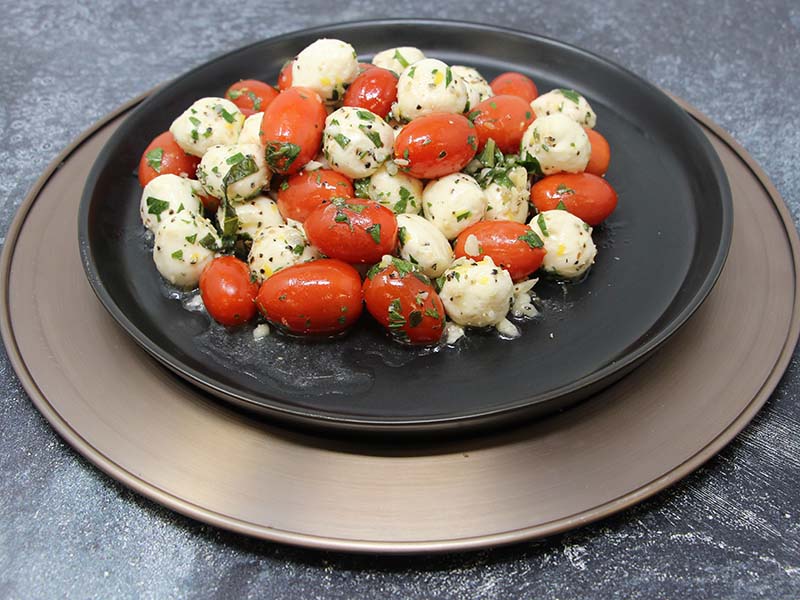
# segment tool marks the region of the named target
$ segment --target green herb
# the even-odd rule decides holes
[[[442,159],[447,156],[447,152],[444,150],[443,150],[439,153],[438,158],[438,159]]]
[[[345,208],[359,214],[363,212],[366,206],[362,204],[347,203],[347,198],[336,197],[331,199],[331,203],[335,206],[340,209]]]
[[[518,159],[517,164],[524,167],[529,173],[538,176],[542,176],[543,174],[540,164],[537,158],[526,152],[526,157]]]
[[[197,232],[193,234],[185,237],[186,241],[190,243],[190,244],[194,244],[196,240],[197,236]]]
[[[207,249],[212,250],[216,250],[217,246],[216,239],[214,235],[209,232],[206,236],[199,241],[199,245]]]
[[[347,137],[340,133],[338,133],[333,136],[333,138],[338,144],[344,150],[349,144],[351,140]]]
[[[558,89],[564,97],[570,100],[576,104],[579,104],[581,96],[576,91],[569,89],[563,89]]]
[[[406,160],[410,159],[409,158],[409,148],[406,148],[403,153],[403,158]]]
[[[438,320],[442,319],[441,318],[441,316],[439,312],[434,308],[429,308],[424,311],[425,316],[428,316]]]
[[[260,111],[261,105],[261,100],[253,91],[247,90],[247,94],[251,101],[253,105],[253,110],[257,112]]]
[[[343,212],[341,211],[337,211],[334,217],[334,221],[337,223],[350,223],[349,217]]]
[[[532,115],[531,111],[526,111],[525,116],[526,120],[529,119],[531,119]]]
[[[408,77],[410,78],[414,78],[416,66],[412,66],[409,70],[408,73]]]
[[[192,129],[190,133],[193,141],[196,142],[199,140],[199,135],[197,130],[196,129]]]
[[[413,198],[412,194],[408,189],[403,186],[401,186],[399,190],[400,200],[395,203],[393,207],[393,211],[397,214],[404,213],[407,209],[408,202]]]
[[[557,203],[556,209],[559,210],[567,211],[567,207],[566,206],[562,200],[559,200],[558,205]]]
[[[161,164],[164,152],[162,148],[158,147],[147,152],[145,156],[148,166],[158,173],[160,173],[161,168]]]
[[[278,142],[274,141],[268,143],[266,148],[265,157],[268,164],[273,170],[284,171],[288,169],[300,153],[302,149],[298,145],[288,142]]]
[[[452,68],[448,67],[446,69],[446,87],[449,87],[453,79],[451,69]]]
[[[210,137],[212,135],[213,131],[211,127],[207,127],[205,131],[203,133],[203,137],[206,138]]]
[[[218,113],[221,116],[229,123],[233,123],[237,120],[234,115],[226,110],[222,105],[218,105],[214,108]]]
[[[370,198],[369,193],[370,179],[368,176],[367,178],[359,179],[354,181],[354,188],[356,197],[361,198]]]
[[[330,124],[332,125],[339,126],[340,124],[340,123],[337,119],[333,118],[335,119],[331,119]]]
[[[358,110],[357,113],[358,117],[362,119],[370,121],[374,121],[375,120],[375,116],[372,112],[362,110]]]
[[[514,184],[512,180],[508,177],[507,171],[498,171],[492,179],[492,182],[496,183],[504,187],[509,188],[513,188]]]
[[[183,260],[183,253],[182,249],[179,249],[172,253],[171,256],[174,259],[179,260]]]
[[[298,255],[298,256],[302,255],[305,249],[305,244],[296,244],[292,249],[293,254]]]
[[[476,109],[467,114],[467,118],[470,122],[474,122],[474,121],[477,117],[481,115],[482,111],[480,109]]]
[[[487,142],[483,150],[479,156],[478,155],[478,160],[486,167],[491,168],[495,166],[495,159],[496,143],[491,137]]]
[[[380,239],[381,225],[376,223],[366,228],[365,230],[372,238],[375,244],[380,244]]]
[[[418,326],[422,323],[423,317],[422,312],[416,310],[410,312],[409,316],[408,321],[409,326],[413,328]]]
[[[468,145],[474,150],[472,151],[477,151],[478,146],[477,144],[476,137],[472,135],[471,135],[467,137]]]
[[[238,90],[229,90],[228,95],[229,99],[235,100],[242,96],[242,91]]]
[[[279,189],[282,191],[288,190],[290,186],[288,180],[285,180],[280,184]]]
[[[459,222],[463,220],[468,219],[471,215],[471,211],[464,211],[464,212],[457,214],[456,217],[457,221]]]
[[[493,101],[490,102],[490,107],[495,110],[497,110],[497,106],[495,102]]]
[[[545,245],[544,244],[540,237],[532,230],[529,229],[526,233],[519,237],[518,239],[528,244],[532,249],[541,248]]]
[[[405,244],[408,238],[407,235],[407,231],[405,227],[401,225],[398,229],[398,238],[400,242],[401,245]]]
[[[157,216],[157,221],[160,222],[161,220],[161,213],[169,208],[169,202],[150,196],[148,196],[146,200],[147,210],[148,214],[152,214]]]
[[[542,233],[545,237],[549,237],[546,221],[542,213],[540,213],[537,218],[537,223]]]
[[[226,159],[226,164],[231,165],[238,164],[244,160],[244,155],[240,152]]]
[[[391,329],[399,329],[406,325],[406,320],[402,313],[402,306],[399,298],[396,298],[389,303],[388,314],[389,320],[388,327]]]
[[[190,123],[196,127],[198,127],[201,125],[201,121],[197,118],[193,116],[190,116],[189,119]]]
[[[404,69],[408,67],[410,63],[406,60],[400,52],[396,49],[393,56],[394,59],[397,60]]]
[[[379,133],[376,131],[364,125],[359,125],[359,129],[368,137],[375,147],[382,148],[383,144]]]
[[[563,184],[558,184],[557,189],[556,187],[556,192],[563,195],[564,194],[575,194],[575,190]]]

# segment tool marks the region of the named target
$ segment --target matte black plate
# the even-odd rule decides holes
[[[727,256],[732,231],[732,207],[729,187],[719,159],[694,122],[661,91],[624,69],[594,55],[559,42],[519,32],[467,23],[413,20],[350,23],[302,31],[264,41],[213,60],[168,84],[137,108],[110,139],[88,177],[78,218],[82,260],[90,283],[109,312],[145,349],[174,371],[225,400],[294,422],[336,429],[402,432],[482,426],[557,411],[605,387],[638,365],[684,323],[711,290]],[[565,286],[545,281],[535,287],[545,306],[541,317],[524,325],[522,338],[508,342],[492,334],[471,335],[459,348],[428,354],[394,345],[366,315],[347,337],[327,343],[307,343],[274,335],[256,343],[249,328],[229,333],[201,313],[187,311],[157,274],[138,214],[141,190],[133,173],[144,147],[196,98],[223,94],[230,82],[251,77],[274,82],[283,63],[320,36],[348,40],[364,59],[387,47],[411,44],[448,63],[476,66],[488,80],[505,69],[530,74],[543,92],[558,86],[581,90],[598,114],[598,127],[613,148],[608,179],[619,193],[620,205],[607,223],[594,231],[599,254],[591,274],[582,284]]]

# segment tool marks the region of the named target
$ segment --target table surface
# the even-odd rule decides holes
[[[686,480],[641,505],[594,525],[542,541],[462,555],[399,558],[344,555],[303,550],[245,538],[188,520],[132,493],[94,468],[69,448],[34,409],[1,350],[0,359],[0,597],[221,597],[464,598],[491,597],[542,598],[604,597],[623,598],[732,597],[796,598],[800,593],[800,355],[797,351],[783,380],[761,413],[725,450]],[[556,7],[498,0],[465,11],[459,2],[410,0],[390,9],[358,0],[340,8],[321,1],[216,3],[207,7],[183,0],[166,3],[97,1],[89,4],[3,1],[0,23],[0,133],[0,230],[5,233],[20,202],[45,167],[74,137],[123,102],[219,54],[279,33],[336,21],[405,16],[466,19],[513,27],[554,37],[605,56],[693,104],[734,135],[763,167],[791,208],[796,224],[800,215],[800,134],[794,101],[800,94],[800,5],[796,2],[746,2],[742,0],[651,3],[563,0]]]

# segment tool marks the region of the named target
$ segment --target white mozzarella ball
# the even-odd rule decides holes
[[[419,215],[413,214],[397,214],[399,249],[399,253],[402,258],[419,266],[423,273],[433,278],[441,276],[454,260],[454,254],[451,246],[444,234],[429,221]]]
[[[592,228],[578,217],[564,210],[549,210],[541,213],[532,219],[529,225],[534,232],[542,239],[546,253],[542,266],[545,271],[560,277],[572,279],[583,275],[593,263],[597,253],[596,247],[591,236]]]
[[[153,253],[153,259],[160,274],[172,284],[180,287],[189,288],[196,286],[203,270],[213,259],[220,242],[217,232],[209,220],[194,214],[186,212],[174,215],[162,223],[156,231]]]
[[[489,84],[477,70],[471,67],[455,65],[451,67],[452,72],[462,80],[466,87],[468,99],[468,104],[464,111],[493,96],[494,94]]]
[[[262,229],[253,242],[248,258],[248,264],[251,272],[259,281],[263,281],[279,270],[287,267],[317,259],[321,256],[317,248],[309,244],[302,230],[288,225],[274,225]]]
[[[354,107],[341,107],[327,117],[323,137],[323,152],[332,169],[354,179],[367,177],[373,174],[392,154],[394,143],[394,131],[382,118],[367,110]]]
[[[486,256],[480,262],[463,256],[457,259],[444,274],[444,282],[439,294],[449,319],[462,326],[484,327],[501,324],[511,307],[514,295],[514,285],[508,271],[497,266],[490,257]]]
[[[587,101],[581,94],[569,89],[556,89],[540,96],[531,102],[531,106],[537,118],[558,113],[562,114],[570,118],[583,127],[594,128],[596,121],[596,115]]]
[[[261,146],[260,132],[264,113],[262,112],[258,112],[248,117],[247,117],[244,123],[237,142],[240,145],[249,144]]]
[[[575,173],[584,171],[591,156],[591,145],[587,135],[583,128],[572,119],[560,113],[556,113],[548,116],[538,117],[528,128],[523,137],[521,145],[521,152],[523,156],[528,153],[537,159],[544,174],[548,175],[560,172],[570,172]]]
[[[341,100],[347,87],[357,76],[359,71],[357,55],[353,47],[348,43],[334,39],[319,39],[300,52],[292,64],[292,86],[307,87],[319,93],[325,102],[331,104]]]
[[[173,121],[170,130],[179,146],[187,153],[201,158],[210,147],[217,145],[231,145],[237,142],[246,117],[241,112],[237,106],[227,99],[214,97],[207,97],[196,101],[183,113]]]
[[[396,169],[392,169],[393,173],[388,170],[383,164],[371,177],[368,188],[368,194],[370,199],[390,209],[397,214],[406,213],[415,214],[420,212],[422,204],[423,185],[421,181]]]
[[[463,113],[467,104],[467,89],[463,81],[443,62],[436,59],[424,59],[403,70],[398,83],[396,104],[393,108],[393,112],[398,118],[410,121],[415,118],[436,112],[455,113]]]
[[[255,239],[260,231],[269,226],[285,224],[275,202],[267,196],[259,195],[240,204],[236,204],[232,207],[236,214],[238,222],[237,234],[247,234],[251,239]],[[217,220],[221,225],[224,218],[224,208],[221,204],[217,212]]]
[[[266,166],[263,150],[261,146],[252,144],[237,144],[226,146],[215,146],[209,149],[203,157],[197,171],[198,178],[208,194],[220,199],[224,198],[224,182],[233,168],[240,172],[229,178],[227,188],[227,197],[232,202],[239,202],[258,194],[262,188],[268,185],[271,174]]]
[[[426,58],[422,51],[415,47],[397,47],[382,51],[376,54],[372,61],[373,64],[381,68],[388,69],[398,74],[402,73],[404,69]]]
[[[485,216],[485,220],[505,220],[526,223],[529,209],[529,187],[527,171],[522,167],[518,166],[511,169],[507,174],[511,186],[506,182],[502,183],[494,182],[489,184],[484,191],[487,201],[487,210]]]
[[[152,231],[156,230],[161,222],[173,215],[184,211],[195,214],[202,214],[202,203],[193,191],[192,185],[189,180],[173,174],[163,174],[152,179],[144,188],[140,202],[140,216],[145,227]]]
[[[486,212],[487,202],[485,195],[479,184],[471,176],[461,173],[454,173],[429,182],[423,190],[423,209],[425,218],[432,222],[449,240],[454,239],[466,228],[482,220]]]

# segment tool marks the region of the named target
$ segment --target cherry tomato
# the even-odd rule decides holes
[[[309,241],[325,255],[351,263],[377,263],[384,254],[392,254],[397,244],[398,225],[394,213],[389,209],[375,202],[358,198],[333,198],[330,203],[319,206],[310,213],[304,224]]]
[[[478,148],[476,130],[470,121],[461,115],[445,113],[435,113],[414,119],[402,129],[395,142],[395,158],[402,171],[420,179],[432,179],[460,171],[473,159]]]
[[[214,259],[202,272],[199,283],[200,291],[206,309],[213,318],[220,323],[227,326],[235,326],[246,322],[252,319],[256,312],[255,300],[259,290],[258,285],[251,280],[249,268],[244,262],[232,256],[222,256]]]
[[[489,138],[494,139],[498,148],[506,154],[519,152],[521,140],[526,130],[535,117],[529,103],[517,96],[509,95],[497,95],[486,100],[477,105],[468,115],[473,122],[478,136],[478,147],[479,151],[484,147]]]
[[[495,263],[508,271],[514,281],[518,281],[524,279],[540,267],[546,253],[541,239],[525,224],[511,221],[482,221],[469,227],[459,234],[454,248],[456,257],[465,256],[479,260],[485,256],[490,256]],[[477,239],[477,246],[474,240],[468,241],[471,235]]]
[[[599,224],[611,214],[617,205],[617,194],[611,185],[603,178],[590,173],[562,173],[545,177],[532,186],[530,196],[533,203],[539,212],[558,208],[562,202],[564,208],[590,225],[594,226]]]
[[[496,77],[490,84],[492,91],[497,95],[512,95],[520,97],[529,103],[538,97],[538,89],[534,82],[529,78],[521,73],[513,72],[506,72]]]
[[[201,201],[206,212],[216,213],[220,203],[220,199],[210,195],[197,194]]]
[[[591,155],[585,171],[592,174],[600,176],[605,175],[608,169],[610,161],[610,146],[607,140],[598,132],[592,129],[586,128],[585,129],[591,145]]]
[[[146,186],[151,180],[162,174],[186,175],[191,178],[195,177],[196,170],[201,158],[186,154],[178,145],[171,132],[167,131],[161,134],[151,141],[145,150],[140,160],[138,171],[139,182],[142,187]]]
[[[366,307],[370,314],[397,339],[402,342],[425,345],[434,344],[440,340],[444,330],[445,313],[442,301],[426,276],[418,272],[413,264],[399,259],[392,259],[392,263],[387,266],[377,265],[368,273],[363,285],[363,291]]]
[[[280,91],[284,91],[292,86],[292,67],[294,61],[290,60],[285,63],[280,72],[278,79],[277,86]]]
[[[242,80],[230,86],[225,95],[225,97],[229,99],[240,108],[243,113],[247,116],[264,111],[271,102],[278,96],[279,92],[273,87],[261,81],[249,79],[247,80]]]
[[[269,322],[293,334],[312,335],[331,335],[345,330],[356,322],[362,311],[361,277],[353,267],[341,261],[332,259],[322,259],[282,269],[264,281],[258,293],[257,304],[260,311]]]
[[[280,185],[277,195],[277,205],[282,216],[286,219],[292,219],[303,222],[316,207],[326,203],[335,197],[350,198],[354,197],[354,190],[351,180],[345,176],[335,171],[326,169],[320,169],[312,171],[304,171],[291,176]]]
[[[392,71],[371,65],[368,69],[364,70],[352,83],[345,93],[343,99],[343,106],[349,106],[367,109],[383,118],[387,116],[397,97],[397,84],[398,78]]]
[[[318,94],[311,89],[300,87],[292,87],[280,93],[265,110],[259,138],[266,149],[266,162],[272,171],[285,174],[292,174],[297,172],[318,154],[327,115],[324,105]]]

